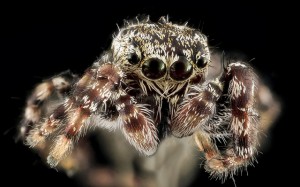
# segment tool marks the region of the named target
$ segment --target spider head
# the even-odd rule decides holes
[[[199,81],[204,80],[207,70],[208,64],[210,60],[210,54],[206,37],[197,30],[188,27],[184,25],[173,24],[162,17],[158,23],[152,23],[147,21],[134,24],[130,24],[126,27],[120,30],[119,34],[114,39],[112,46],[112,51],[115,63],[119,65],[126,75],[133,75],[146,84],[156,90],[168,95],[177,90],[176,88],[189,82],[195,80]],[[153,87],[158,87],[157,89]]]

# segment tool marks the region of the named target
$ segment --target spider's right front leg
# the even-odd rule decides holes
[[[90,126],[89,121],[90,117],[97,112],[99,108],[105,106],[108,100],[111,100],[122,76],[121,70],[108,62],[101,65],[95,63],[93,67],[86,71],[82,78],[76,83],[70,96],[65,99],[63,104],[59,105],[54,111],[35,128],[28,133],[27,142],[31,147],[33,147],[40,143],[44,142],[48,138],[53,137],[54,140],[47,161],[53,167],[71,151],[75,143],[83,133],[86,126],[86,128]]]
[[[101,65],[97,63],[85,73],[83,77],[76,83],[71,95],[65,99],[64,103],[57,107],[50,116],[43,121],[39,126],[29,132],[27,139],[27,143],[33,147],[42,142],[46,141],[47,138],[53,137],[54,141],[47,159],[48,163],[53,167],[57,165],[59,161],[71,152],[76,142],[91,125],[96,125],[103,128],[113,129],[120,127],[124,135],[131,144],[139,151],[147,155],[153,154],[156,150],[158,143],[157,132],[153,121],[151,112],[145,105],[137,103],[134,98],[129,95],[121,87],[120,83],[124,76],[120,68],[110,62],[106,62]],[[112,121],[115,123],[108,123]]]

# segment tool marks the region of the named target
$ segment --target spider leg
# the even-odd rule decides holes
[[[220,119],[218,123],[225,125],[228,125],[228,131],[231,137],[231,141],[227,143],[226,147],[224,151],[219,151],[215,143],[205,136],[199,133],[196,136],[196,141],[200,149],[204,150],[206,158],[206,170],[210,172],[214,176],[223,179],[230,175],[231,176],[239,169],[250,164],[254,157],[254,156],[258,142],[258,114],[256,111],[256,104],[255,100],[257,92],[257,79],[255,74],[249,66],[243,63],[237,62],[235,63],[231,63],[225,70],[223,79],[225,83],[224,90],[227,100],[223,105],[227,105],[227,110],[223,111],[223,115],[217,114],[216,118]]]
[[[205,168],[210,174],[210,175],[219,179],[224,180],[228,177],[232,177],[235,172],[241,167],[239,166],[247,165],[249,160],[248,158],[239,157],[234,154],[232,149],[228,149],[224,152],[226,153],[220,151],[216,145],[214,141],[210,136],[210,134],[204,132],[200,131],[196,132],[194,137],[197,145],[199,149],[199,151],[204,153],[204,157],[206,161],[205,164]]]
[[[112,98],[119,83],[122,75],[119,69],[110,63],[105,63],[101,65],[97,62],[89,69],[88,69],[81,79],[75,84],[71,95],[64,100],[63,104],[59,105],[49,116],[48,118],[42,120],[39,126],[30,131],[27,140],[28,144],[33,147],[40,143],[45,141],[47,137],[55,137],[47,160],[50,165],[54,166],[72,150],[74,144],[85,131],[89,125],[89,120],[92,114],[94,114],[103,107],[106,107],[107,101]]]
[[[47,113],[53,112],[51,111],[56,105],[62,101],[65,96],[70,90],[72,85],[77,79],[77,75],[72,74],[70,71],[65,71],[49,79],[48,79],[37,85],[31,94],[28,98],[22,120],[19,127],[19,137],[24,140],[28,135],[29,131],[37,126],[42,117],[47,115]],[[55,102],[52,101],[55,100]]]
[[[231,117],[230,127],[233,134],[233,144],[234,152],[240,157],[246,158],[250,157],[254,154],[257,143],[258,124],[259,116],[256,109],[257,107],[256,103],[257,93],[257,86],[258,82],[257,77],[253,71],[248,65],[242,63],[236,62],[238,63],[233,63],[228,66],[225,76],[225,82],[229,82],[228,93],[232,118]]]
[[[97,62],[89,69],[86,72],[73,87],[72,94],[64,100],[63,104],[59,105],[46,119],[42,120],[39,126],[31,130],[27,138],[27,143],[33,147],[51,137],[54,138],[47,161],[51,167],[55,167],[58,163],[69,154],[80,137],[92,126],[96,126],[112,130],[120,126],[128,141],[144,154],[149,155],[154,153],[158,144],[157,137],[157,133],[151,117],[151,112],[146,106],[139,104],[122,89],[120,83],[124,75],[118,67],[111,63],[107,57],[103,57],[101,63]]]

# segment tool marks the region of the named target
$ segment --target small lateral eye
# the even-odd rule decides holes
[[[135,53],[132,53],[128,55],[128,61],[129,63],[134,65],[139,63],[140,61],[140,60],[139,56]]]
[[[196,62],[197,67],[200,68],[204,68],[207,64],[209,62],[202,57],[200,57]]]

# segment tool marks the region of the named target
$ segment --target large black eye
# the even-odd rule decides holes
[[[128,55],[128,62],[134,65],[139,63],[140,61],[140,60],[139,56],[135,53],[132,53]]]
[[[197,67],[200,68],[204,68],[207,64],[208,61],[206,60],[202,57],[200,57],[196,62]]]
[[[164,62],[157,58],[151,58],[153,59],[148,59],[142,66],[142,71],[144,75],[150,79],[158,79],[164,76],[166,72],[166,67],[164,63]]]
[[[172,79],[180,81],[185,80],[191,76],[193,69],[192,65],[184,58],[180,58],[180,59],[172,64],[170,68],[170,75],[172,78]]]

